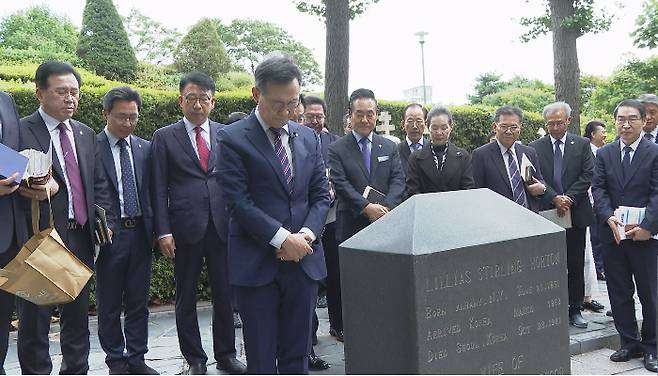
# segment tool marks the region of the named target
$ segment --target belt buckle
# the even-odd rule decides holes
[[[130,229],[135,228],[137,224],[137,220],[133,218],[127,218],[125,219],[124,220],[124,227],[128,229]]]

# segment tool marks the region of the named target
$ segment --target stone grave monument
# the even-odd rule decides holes
[[[347,374],[570,374],[566,249],[565,233],[562,228],[488,189],[473,190],[415,195],[383,217],[340,245],[340,261],[345,344],[345,369]]]

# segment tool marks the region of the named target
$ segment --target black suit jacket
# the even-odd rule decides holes
[[[470,154],[465,150],[451,143],[448,144],[446,158],[442,171],[438,170],[435,163],[430,143],[428,141],[422,149],[412,154],[409,159],[408,164],[409,164],[406,179],[407,193],[409,197],[415,194],[461,190],[474,188],[474,184]]]
[[[564,147],[561,176],[564,193],[572,199],[571,215],[572,225],[576,227],[584,228],[592,224],[593,214],[588,192],[593,174],[593,156],[589,139],[568,133]],[[539,161],[546,185],[547,191],[542,197],[542,206],[547,209],[554,208],[552,201],[557,194],[554,188],[554,155],[551,137],[547,135],[529,144],[536,150]]]
[[[150,188],[151,170],[151,165],[152,161],[151,157],[150,142],[131,134],[130,141],[136,183],[140,208],[145,230],[145,236],[149,245],[153,238],[153,212],[151,204]],[[97,136],[97,148],[99,149],[103,170],[106,180],[110,182],[109,189],[112,200],[113,211],[120,217],[121,213],[118,185],[118,177],[109,141],[105,131],[101,131]]]
[[[6,252],[11,245],[12,240],[16,240],[18,246],[21,246],[27,239],[27,227],[25,221],[24,213],[20,208],[18,192],[7,195],[0,196],[0,218],[2,218],[2,225],[0,225],[0,254]],[[15,104],[13,98],[4,92],[0,92],[0,121],[2,124],[2,137],[0,140],[4,145],[16,150],[20,150],[19,122]]]
[[[103,173],[96,141],[96,135],[93,130],[81,122],[71,119],[70,123],[73,131],[78,164],[86,197],[90,239],[93,239],[95,211],[94,203],[106,209],[109,228],[116,231],[115,224],[116,214],[112,207],[108,184]],[[38,111],[21,119],[21,149],[33,149],[47,153],[51,145],[50,134],[46,125]],[[59,185],[59,191],[52,199],[52,208],[54,216],[55,227],[58,233],[65,234],[68,220],[68,195],[63,172],[57,153],[53,150],[52,154],[53,162],[53,176]],[[45,200],[40,203],[41,217],[40,228],[48,227],[48,202]],[[90,265],[90,259],[93,263],[93,248],[90,248],[86,254],[76,254],[80,259]],[[28,218],[30,218],[30,200],[23,199],[23,206]]]
[[[152,202],[154,213],[154,230],[157,237],[166,234],[173,234],[176,243],[193,244],[205,237],[210,217],[221,240],[227,242],[227,220],[228,216],[222,191],[215,177],[217,161],[219,151],[218,132],[225,126],[210,120],[209,125],[211,149],[207,172],[204,172],[187,132],[183,120],[167,126],[155,131],[151,143],[153,159],[152,191]]]
[[[599,237],[601,242],[610,244],[614,242],[614,238],[606,220],[612,215],[615,209],[620,206],[646,207],[645,217],[639,225],[653,234],[658,234],[658,145],[642,138],[633,156],[629,175],[624,180],[622,172],[620,140],[615,141],[598,149],[595,161],[594,176],[592,182],[592,192],[594,200],[594,209],[599,228]]]
[[[409,158],[412,152],[405,138],[397,145],[399,155],[400,157],[403,174],[406,176],[408,172],[408,164]],[[423,137],[423,146],[429,145],[429,140]]]
[[[338,198],[337,217],[337,240],[340,242],[350,237],[365,227],[370,223],[367,217],[362,213],[368,202],[362,195],[366,186],[370,186],[385,194],[384,205],[392,209],[401,203],[405,197],[405,184],[400,162],[397,146],[391,141],[374,133],[371,148],[370,172],[369,176],[363,162],[359,146],[353,134],[349,133],[329,146],[328,164],[330,169],[330,177]]]
[[[487,188],[506,197],[513,201],[513,195],[511,186],[504,160],[497,142],[492,142],[475,149],[472,154],[473,174],[476,188]],[[535,150],[529,147],[516,142],[515,147],[517,160],[520,168],[522,157],[525,154],[536,168],[534,178],[544,183],[540,165]],[[531,195],[526,188],[526,196],[530,210],[537,212],[541,207],[541,203],[539,199]]]

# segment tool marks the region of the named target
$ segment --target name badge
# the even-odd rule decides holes
[[[379,156],[378,158],[378,162],[381,162],[379,163],[389,160],[389,156]]]

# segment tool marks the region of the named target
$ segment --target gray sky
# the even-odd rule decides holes
[[[542,14],[543,0],[463,0],[459,1],[439,0],[381,0],[350,24],[350,90],[360,87],[370,88],[381,99],[401,100],[405,89],[420,85],[422,81],[420,47],[415,32],[423,30],[430,33],[426,38],[425,51],[426,82],[433,87],[433,102],[449,104],[467,103],[467,94],[472,92],[475,79],[479,74],[490,71],[501,73],[505,79],[517,75],[549,82],[553,81],[552,54],[552,42],[550,34],[526,44],[518,40],[524,29],[517,22],[523,16]],[[290,0],[198,0],[175,2],[137,0],[113,0],[120,14],[127,15],[131,7],[136,7],[144,14],[184,33],[194,23],[201,17],[216,17],[227,23],[236,18],[260,19],[279,25],[312,50],[323,71],[325,51],[325,26],[318,18],[298,12]],[[628,0],[620,10],[614,0],[597,0],[596,4],[614,13],[616,18],[609,32],[581,37],[577,43],[582,74],[608,75],[631,56],[643,58],[652,55],[651,51],[635,49],[629,34],[634,28],[635,19],[641,10],[642,0]],[[85,0],[31,0],[13,1],[1,0],[0,5],[0,18],[34,4],[46,4],[57,13],[68,16],[79,28]]]

